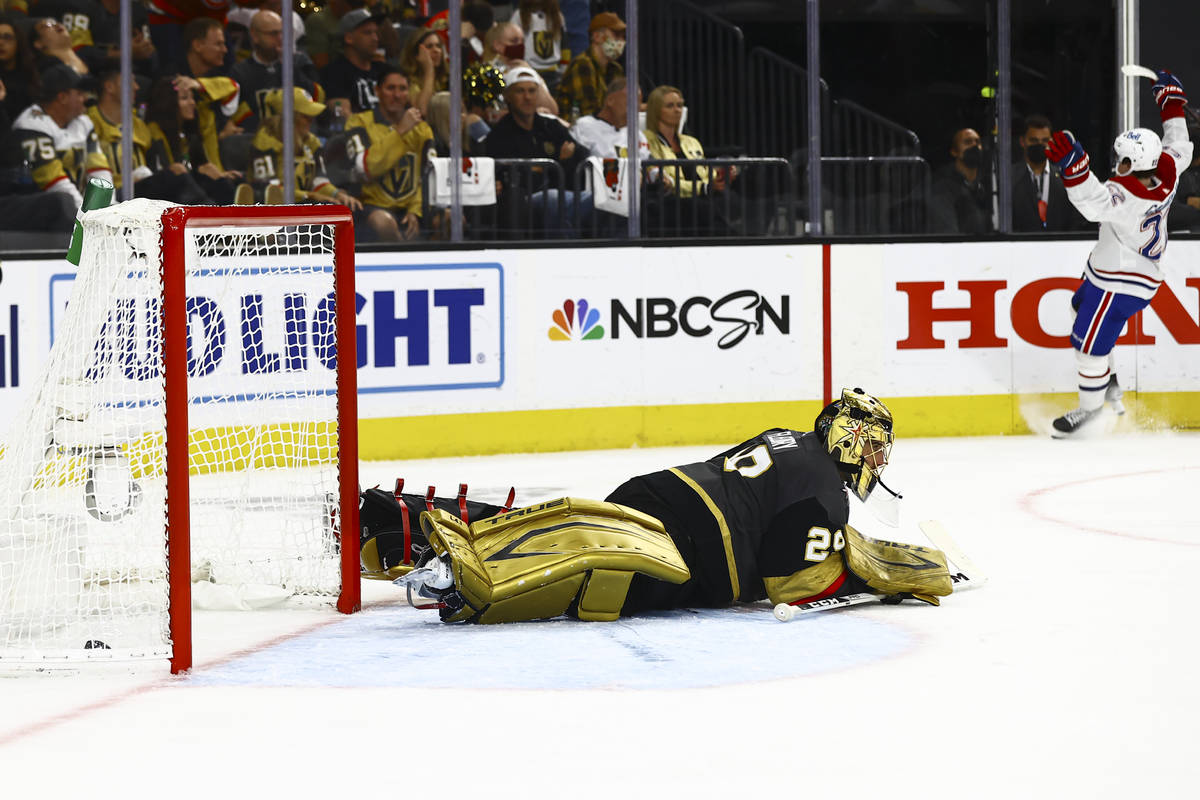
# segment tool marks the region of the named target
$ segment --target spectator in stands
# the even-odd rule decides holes
[[[34,64],[34,57],[24,33],[11,17],[0,16],[0,82],[5,88],[5,95],[0,104],[7,115],[9,121],[16,118],[25,108],[32,104],[37,95],[40,79]],[[0,130],[0,134],[7,130],[8,125],[4,124]]]
[[[685,103],[681,90],[675,87],[663,85],[653,90],[647,100],[646,123],[646,134],[652,159],[667,160],[705,160],[705,153],[699,140],[680,131]],[[703,165],[663,168],[664,180],[669,190],[681,199],[699,197],[725,191],[731,180],[737,177],[736,168],[710,168]]]
[[[557,0],[520,0],[510,21],[520,25],[525,34],[524,45],[524,60],[537,71],[551,90],[557,86],[562,73],[562,54],[565,22]]]
[[[321,82],[335,115],[345,119],[351,115],[374,109],[379,102],[376,92],[377,83],[386,67],[384,61],[376,60],[379,47],[379,28],[377,18],[364,7],[347,12],[338,23],[337,34],[344,46],[343,54],[331,61],[321,74]]]
[[[152,40],[160,56],[160,66],[168,70],[186,72],[189,47],[187,28],[193,22],[202,18],[208,18],[218,23],[219,28],[232,4],[232,0],[146,0],[149,14],[148,19]],[[222,45],[224,45],[224,36],[222,30]]]
[[[87,66],[73,48],[70,34],[62,23],[50,17],[37,19],[31,30],[30,38],[33,49],[38,55],[36,65],[39,72],[43,73],[52,66],[60,63],[68,66],[80,75],[88,74],[89,70]]]
[[[61,20],[70,34],[72,47],[93,73],[107,68],[109,63],[120,58],[119,39],[120,23],[119,18],[120,0],[41,0],[37,5],[38,13]],[[147,11],[144,5],[134,2],[131,6],[132,19],[131,42],[131,54],[134,72],[140,75],[152,76],[157,67],[156,49],[150,37]]]
[[[433,148],[437,155],[447,158],[450,154],[450,107],[451,97],[449,92],[438,92],[430,99],[430,113],[428,121],[434,135]],[[490,132],[490,127],[479,114],[467,112],[464,107],[461,111],[461,120],[462,150],[463,154],[475,154],[482,151],[483,144]]]
[[[626,130],[628,93],[626,77],[616,77],[607,85],[603,106],[596,114],[580,117],[571,128],[571,137],[589,149],[592,155],[607,158],[625,157],[627,151],[628,135]],[[650,159],[648,142],[645,131],[638,131],[639,143],[639,159]]]
[[[605,88],[610,81],[625,74],[619,60],[624,51],[626,25],[615,13],[605,12],[596,15],[589,26],[590,46],[586,51],[573,58],[564,73],[556,91],[556,99],[559,106],[572,122],[580,116],[594,114],[599,111],[602,105]]]
[[[207,204],[211,201],[187,171],[153,170],[147,163],[147,152],[151,144],[149,128],[141,118],[134,114],[132,122],[134,132],[132,146],[132,175],[135,196],[169,201],[189,205]],[[100,149],[104,154],[111,168],[114,188],[120,191],[124,178],[121,169],[121,157],[123,133],[121,123],[121,74],[119,62],[99,67],[97,101],[86,113],[94,126]]]
[[[23,111],[12,124],[9,152],[27,161],[35,187],[44,192],[59,192],[68,196],[77,211],[82,202],[82,190],[89,176],[111,181],[113,177],[107,160],[99,148],[91,120],[84,112],[84,94],[80,88],[81,77],[65,64],[51,65],[43,74],[39,101]]]
[[[259,10],[250,18],[249,33],[251,44],[251,54],[249,58],[234,65],[230,74],[239,86],[242,102],[235,116],[235,123],[247,133],[255,132],[263,117],[262,99],[269,93],[282,87],[282,19],[275,11]],[[293,78],[295,86],[301,88],[319,101],[324,97],[318,88],[316,68],[305,52],[293,54]]]
[[[737,177],[737,170],[731,167],[710,167],[703,165],[663,166],[658,174],[663,192],[659,202],[648,209],[648,230],[658,227],[661,233],[684,235],[727,235],[730,227],[718,212],[715,196],[727,191],[731,182]],[[646,133],[652,160],[701,160],[706,158],[700,140],[681,132],[685,102],[680,88],[665,85],[654,88],[647,100]]]
[[[535,214],[540,214],[544,228],[553,235],[574,235],[577,229],[589,227],[592,206],[590,193],[582,192],[577,196],[568,189],[575,178],[578,166],[590,154],[585,146],[579,145],[570,137],[568,129],[558,118],[537,113],[536,105],[537,89],[540,84],[539,75],[530,67],[516,67],[505,75],[505,96],[509,111],[492,129],[485,142],[488,157],[511,159],[554,159],[560,164],[563,181],[559,180],[555,170],[534,171],[529,184],[530,192],[527,198],[520,186],[504,186],[503,202],[520,215],[520,209],[527,201]]]
[[[282,52],[282,0],[253,0],[243,5],[237,1],[226,17],[226,28],[227,45],[234,50],[234,62],[240,62],[249,58],[253,50],[253,39],[251,30],[254,17],[262,11],[269,11],[279,16],[280,38],[280,52]],[[299,43],[306,35],[305,19],[293,9],[292,14],[292,30],[293,44],[291,51],[294,55],[300,52]]]
[[[306,29],[305,48],[314,64],[320,69],[324,69],[333,59],[342,54],[344,47],[343,41],[337,30],[341,18],[351,11],[363,8],[366,0],[330,0],[317,12],[306,17]]]
[[[170,75],[157,79],[150,89],[146,115],[150,144],[146,157],[147,165],[155,172],[167,170],[177,174],[190,173],[203,192],[217,204],[233,203],[236,185],[242,174],[234,170],[226,170],[208,159],[209,148],[204,139],[198,122],[199,104],[206,95],[201,82],[213,79],[197,79],[184,75]]]
[[[296,202],[338,202],[356,210],[362,209],[362,204],[347,192],[333,185],[327,178],[321,152],[321,142],[311,131],[313,120],[325,110],[325,106],[317,102],[303,89],[295,87],[293,100],[294,116],[294,173]],[[282,88],[266,93],[263,103],[268,114],[259,127],[252,146],[249,175],[254,196],[271,205],[281,204],[283,200],[281,167],[283,152],[281,111],[284,95]],[[238,204],[248,204],[248,193],[239,188]]]
[[[379,104],[375,109],[364,111],[351,117],[346,124],[346,155],[353,162],[356,174],[364,180],[361,195],[364,206],[355,216],[356,227],[381,241],[403,241],[415,239],[420,231],[422,204],[421,178],[426,148],[434,135],[418,110],[410,105],[408,77],[398,67],[385,66],[378,83]]]
[[[496,68],[502,75],[518,67],[528,67],[529,63],[524,60],[525,48],[523,31],[518,24],[501,22],[493,26],[485,36],[484,62]],[[557,116],[560,108],[552,95],[544,79],[538,74],[539,87],[536,95],[537,111]]]
[[[1058,232],[1084,229],[1088,225],[1069,200],[1062,182],[1054,177],[1044,149],[1052,134],[1051,122],[1045,117],[1037,114],[1026,117],[1023,134],[1018,138],[1023,158],[1013,166],[1012,181],[1012,228],[1014,232]]]
[[[984,155],[979,134],[972,128],[964,128],[954,132],[949,152],[953,160],[935,174],[931,191],[929,222],[931,232],[973,235],[988,233],[993,230],[990,192],[981,179]]]
[[[428,114],[429,100],[435,92],[448,90],[449,76],[448,61],[441,36],[436,30],[419,29],[412,34],[406,44],[399,64],[409,79],[409,95],[412,105],[420,111],[424,117]]]
[[[233,118],[240,104],[240,91],[236,82],[225,75],[224,59],[227,51],[221,22],[203,15],[190,21],[183,29],[183,44],[186,54],[183,74],[196,80],[196,85],[189,84],[195,94],[197,123],[204,144],[206,162],[212,164],[221,173],[225,173],[220,151],[220,140],[244,132],[235,123]]]

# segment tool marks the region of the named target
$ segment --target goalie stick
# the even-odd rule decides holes
[[[960,549],[941,523],[935,520],[920,522],[919,528],[935,547],[943,552],[952,566],[950,575],[955,591],[976,587],[986,582],[986,578],[974,563]],[[881,600],[885,595],[871,592],[862,592],[847,595],[822,599],[798,605],[778,604],[773,610],[774,615],[779,621],[786,622],[801,616],[837,608],[842,608]]]

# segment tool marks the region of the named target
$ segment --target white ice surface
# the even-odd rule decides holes
[[[868,534],[919,541],[918,520],[939,518],[990,578],[988,585],[946,598],[941,607],[867,605],[778,624],[764,607],[669,613],[608,624],[561,621],[500,626],[442,626],[431,612],[409,609],[389,583],[366,583],[367,609],[349,618],[321,611],[196,612],[197,667],[175,680],[158,674],[0,679],[0,797],[440,797],[752,797],[759,792],[814,798],[1200,798],[1200,621],[1194,587],[1200,572],[1200,434],[1140,434],[1060,442],[1038,437],[900,440],[885,479],[905,494],[904,525],[894,534],[858,513],[851,520]],[[447,495],[467,481],[473,497],[497,501],[515,484],[520,504],[567,494],[598,499],[629,475],[712,456],[722,445],[708,447],[495,457],[364,465],[363,485],[405,477],[412,492],[434,483]]]

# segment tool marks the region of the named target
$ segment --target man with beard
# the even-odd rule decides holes
[[[235,123],[248,133],[256,132],[264,113],[263,99],[271,92],[282,87],[282,19],[276,12],[264,9],[255,13],[250,22],[249,33],[252,49],[250,58],[235,64],[230,74],[240,87],[242,103],[234,117]],[[300,52],[293,55],[295,87],[303,88],[318,103],[324,99],[316,82],[316,70],[307,54]]]

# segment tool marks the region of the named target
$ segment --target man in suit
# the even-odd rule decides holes
[[[1025,121],[1024,132],[1019,138],[1023,159],[1014,165],[1012,172],[1013,183],[1012,196],[1012,228],[1014,232],[1057,232],[1086,230],[1088,224],[1069,201],[1061,181],[1054,180],[1045,152],[1045,146],[1050,140],[1052,128],[1049,119],[1040,115],[1029,115]]]

